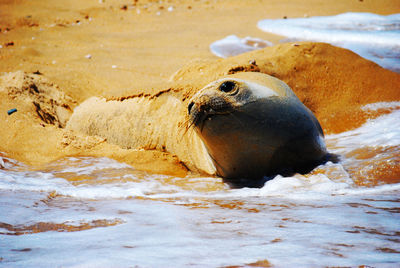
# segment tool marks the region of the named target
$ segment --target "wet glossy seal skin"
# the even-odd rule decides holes
[[[305,107],[288,86],[280,80],[268,75],[257,73],[240,73],[232,76],[213,82],[194,95],[188,106],[190,122],[204,143],[217,171],[217,174],[233,184],[239,186],[250,186],[255,187],[262,186],[267,178],[278,174],[285,175],[292,175],[297,172],[302,173],[308,172],[327,159],[327,152],[323,137],[323,132],[318,121],[309,109]]]

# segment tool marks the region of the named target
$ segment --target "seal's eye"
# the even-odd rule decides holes
[[[233,82],[231,81],[227,81],[223,83],[222,83],[219,88],[222,91],[226,93],[228,93],[234,90],[236,86],[237,85]]]

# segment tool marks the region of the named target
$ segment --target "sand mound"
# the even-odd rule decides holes
[[[323,43],[300,42],[298,43],[288,43],[275,46],[229,58],[215,61],[207,61],[187,66],[178,71],[172,76],[170,80],[180,83],[205,85],[209,82],[231,73],[246,71],[257,71],[272,75],[286,82],[293,90],[303,103],[315,113],[326,133],[337,133],[358,127],[373,115],[362,112],[360,107],[365,104],[383,101],[400,101],[400,75],[385,69],[372,62],[367,60],[348,50]]]
[[[12,104],[20,110],[29,111],[36,120],[40,120],[44,123],[54,125],[58,127],[64,127],[72,112],[72,108],[76,103],[69,97],[59,90],[58,86],[50,82],[39,74],[28,74],[21,71],[5,74],[0,77],[0,93],[2,94],[3,100],[7,99],[11,106]]]
[[[69,118],[75,105],[74,101],[63,93],[57,86],[38,74],[28,74],[21,71],[3,74],[0,78],[0,105],[1,109],[0,118],[2,125],[0,132],[0,150],[7,153],[13,158],[30,163],[39,163],[51,160],[61,155],[59,151],[60,147],[57,145],[62,136],[61,129]],[[7,112],[11,109],[17,109],[17,111],[9,115]]]

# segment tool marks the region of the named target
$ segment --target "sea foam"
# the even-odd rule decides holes
[[[240,38],[235,35],[230,35],[222,39],[214,42],[210,45],[210,49],[212,53],[219,57],[224,58],[241,54],[247,52],[263,48],[268,46],[272,46],[271,42],[257,38],[251,37]]]

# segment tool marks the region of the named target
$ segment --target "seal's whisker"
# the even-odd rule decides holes
[[[189,133],[189,130],[191,130],[190,134],[191,133],[193,133],[194,128],[192,127],[194,124],[194,123],[190,118],[186,118],[182,125],[180,125],[180,130],[183,130],[183,132],[179,141],[182,141],[184,136]]]
[[[199,118],[200,123],[201,123],[200,130],[202,133],[205,123],[205,119],[207,118],[207,114],[202,114]]]
[[[188,123],[187,128],[188,129],[192,128],[193,129],[196,122],[196,120],[192,120],[188,119]]]
[[[187,134],[188,130],[187,126],[180,126],[179,130],[184,132],[179,136],[181,136],[180,141],[184,138],[182,137],[185,136]]]

